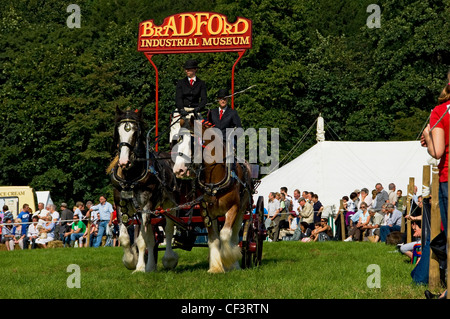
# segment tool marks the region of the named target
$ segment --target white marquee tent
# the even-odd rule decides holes
[[[401,189],[406,196],[410,177],[414,177],[415,184],[418,188],[418,194],[422,193],[422,185],[423,165],[429,165],[431,158],[424,147],[420,146],[420,141],[376,142],[360,142],[324,141],[322,131],[318,128],[317,139],[318,143],[295,159],[262,178],[254,198],[256,202],[257,196],[264,196],[265,205],[267,205],[268,195],[271,191],[279,192],[280,188],[284,186],[288,188],[288,194],[292,195],[295,188],[301,191],[311,191],[317,194],[324,207],[334,205],[337,210],[340,200],[344,195],[348,196],[356,189],[367,188],[370,192],[375,188],[375,184],[380,182],[387,192],[389,183],[395,183],[397,190]]]

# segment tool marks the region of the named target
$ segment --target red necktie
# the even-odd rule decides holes
[[[220,121],[223,115],[223,111],[221,108],[219,117]]]
[[[194,80],[192,79],[190,79],[190,85],[193,86]]]

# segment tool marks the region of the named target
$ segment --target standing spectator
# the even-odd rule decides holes
[[[394,183],[390,183],[388,187],[388,191],[389,203],[391,203],[395,206],[396,206],[398,198],[397,199],[396,187]]]
[[[12,221],[14,218],[14,217],[11,211],[10,211],[8,206],[6,205],[4,205],[2,210],[3,216],[3,218],[4,220],[9,219]]]
[[[362,188],[361,191],[361,203],[364,202],[367,204],[367,208],[369,209],[373,206],[372,205],[373,200],[371,195],[369,195],[369,190],[366,188]]]
[[[403,211],[406,209],[405,204],[405,200],[403,196],[402,195],[402,190],[397,190],[397,200],[396,205],[395,205],[398,210]]]
[[[388,217],[386,221],[386,225],[381,226],[380,231],[380,241],[385,243],[387,235],[391,232],[396,231],[400,231],[401,229],[402,213],[397,209],[396,209],[394,205],[390,203],[386,204],[386,209]]]
[[[72,226],[70,231],[65,233],[64,236],[70,238],[70,247],[74,247],[75,242],[80,239],[79,247],[82,247],[82,239],[84,234],[86,230],[86,225],[80,220],[78,215],[74,215],[73,217],[73,221]]]
[[[38,205],[38,209],[33,216],[35,215],[38,216],[39,220],[39,225],[42,225],[46,223],[46,219],[49,213],[49,211],[43,207],[45,207],[45,206],[43,202],[39,202]]]
[[[427,148],[428,153],[435,159],[441,159],[438,166],[439,170],[439,193],[438,195],[441,219],[446,237],[448,238],[448,168],[449,146],[449,127],[448,102],[450,99],[450,70],[447,74],[447,82],[438,99],[440,105],[433,108],[430,117],[430,122],[424,130],[421,137],[421,145]],[[434,296],[428,291],[425,292],[427,298],[433,298]],[[447,290],[439,296],[442,297],[447,297]],[[448,246],[446,252],[448,255]]]
[[[38,222],[39,220],[38,216],[33,216],[32,219],[32,224],[30,224],[28,228],[27,235],[24,239],[24,249],[28,249],[28,247],[31,241],[31,249],[35,249],[36,248],[36,244],[35,242],[36,240],[39,236]]]
[[[120,246],[120,241],[118,240],[120,232],[119,221],[117,217],[117,210],[115,206],[113,207],[115,208],[114,210],[112,219],[113,227],[113,247],[118,246]]]
[[[4,217],[4,226],[2,230],[2,238],[1,242],[6,245],[8,251],[13,250],[14,246],[11,250],[11,241],[13,247],[14,245],[14,237],[12,219],[8,217]]]
[[[66,243],[64,240],[66,237],[64,236],[66,232],[70,231],[70,227],[69,224],[72,221],[74,212],[71,210],[67,208],[67,204],[65,203],[61,203],[60,207],[61,211],[61,216],[59,226],[59,237],[62,242],[63,240],[64,248]]]
[[[381,206],[387,202],[389,201],[389,197],[388,193],[384,190],[382,185],[381,183],[377,183],[375,186],[376,190],[376,199],[375,197],[376,204],[373,204],[372,207],[376,210],[374,211],[380,212],[381,210]]]
[[[0,241],[1,239],[2,230],[3,226],[2,226],[4,219],[4,215],[3,211],[0,210]]]
[[[355,189],[354,192],[357,195],[354,200],[354,205],[355,203],[356,208],[355,212],[359,209],[361,202],[360,196],[361,192],[359,189]]]
[[[298,216],[299,211],[298,210],[299,206],[299,202],[298,201],[300,197],[300,191],[297,189],[295,189],[293,194],[292,207],[292,211]]]
[[[319,222],[321,222],[321,215],[324,208],[321,202],[320,202],[317,194],[312,194],[311,196],[311,200],[313,205],[314,217],[314,223]]]
[[[279,200],[276,198],[277,194],[273,192],[269,193],[268,217],[267,219],[269,222],[269,238],[273,240],[274,241],[278,241],[279,239],[279,233],[280,229],[279,225],[281,220],[281,215],[280,213],[282,209]]]
[[[91,207],[88,212],[97,211],[99,212],[100,221],[99,224],[98,234],[97,236],[93,247],[99,247],[101,244],[103,235],[105,235],[106,231],[106,227],[110,226],[112,223],[112,213],[114,210],[111,204],[107,201],[105,196],[100,196],[99,200],[100,204]]]
[[[30,221],[31,221],[31,215],[29,212],[29,205],[27,204],[23,204],[23,206],[22,210],[19,214],[18,217],[22,222],[22,235],[26,236]]]
[[[278,200],[276,198],[276,193],[272,192],[270,192],[268,196],[267,217],[265,221],[265,224],[266,228],[269,228],[272,222],[272,219],[271,219],[279,209],[280,208],[280,204]]]
[[[311,230],[315,230],[314,217],[314,209],[312,205],[310,203],[306,202],[306,198],[301,197],[299,200],[300,206],[301,207],[300,216],[302,219],[302,221],[304,221],[308,223]]]
[[[56,211],[56,205],[52,204],[50,204],[49,206],[48,204],[49,212],[50,216],[52,217],[52,221],[55,225],[55,233],[54,231],[55,238],[60,238],[59,229],[60,231],[60,215],[58,211]]]
[[[38,246],[39,247],[43,248],[47,248],[47,243],[54,240],[54,235],[55,225],[52,220],[52,215],[47,215],[45,223],[40,230],[40,236],[35,242]]]
[[[76,204],[76,209],[75,207],[74,215],[78,215],[79,219],[79,220],[83,220],[84,215],[83,215],[82,211],[84,210],[84,203],[80,201],[79,200]]]

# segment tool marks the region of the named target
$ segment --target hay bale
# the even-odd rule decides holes
[[[55,240],[48,242],[47,245],[48,248],[62,248],[63,246],[63,242],[59,240]]]
[[[0,251],[7,251],[7,248],[5,244],[0,244]]]

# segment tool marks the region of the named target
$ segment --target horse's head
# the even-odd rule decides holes
[[[195,121],[193,117],[189,119],[181,118],[180,123],[181,129],[180,129],[178,141],[173,150],[173,158],[174,162],[173,171],[177,178],[195,178],[195,165],[204,160],[203,150],[211,141],[210,139],[204,140],[205,132],[208,129],[215,126],[206,121]],[[200,160],[196,160],[199,155]]]
[[[118,165],[123,169],[128,168],[132,165],[136,157],[139,157],[138,150],[140,140],[142,137],[142,111],[137,109],[133,111],[131,110],[123,111],[116,107],[116,122],[115,129],[116,141],[118,146],[119,156],[119,161]]]

